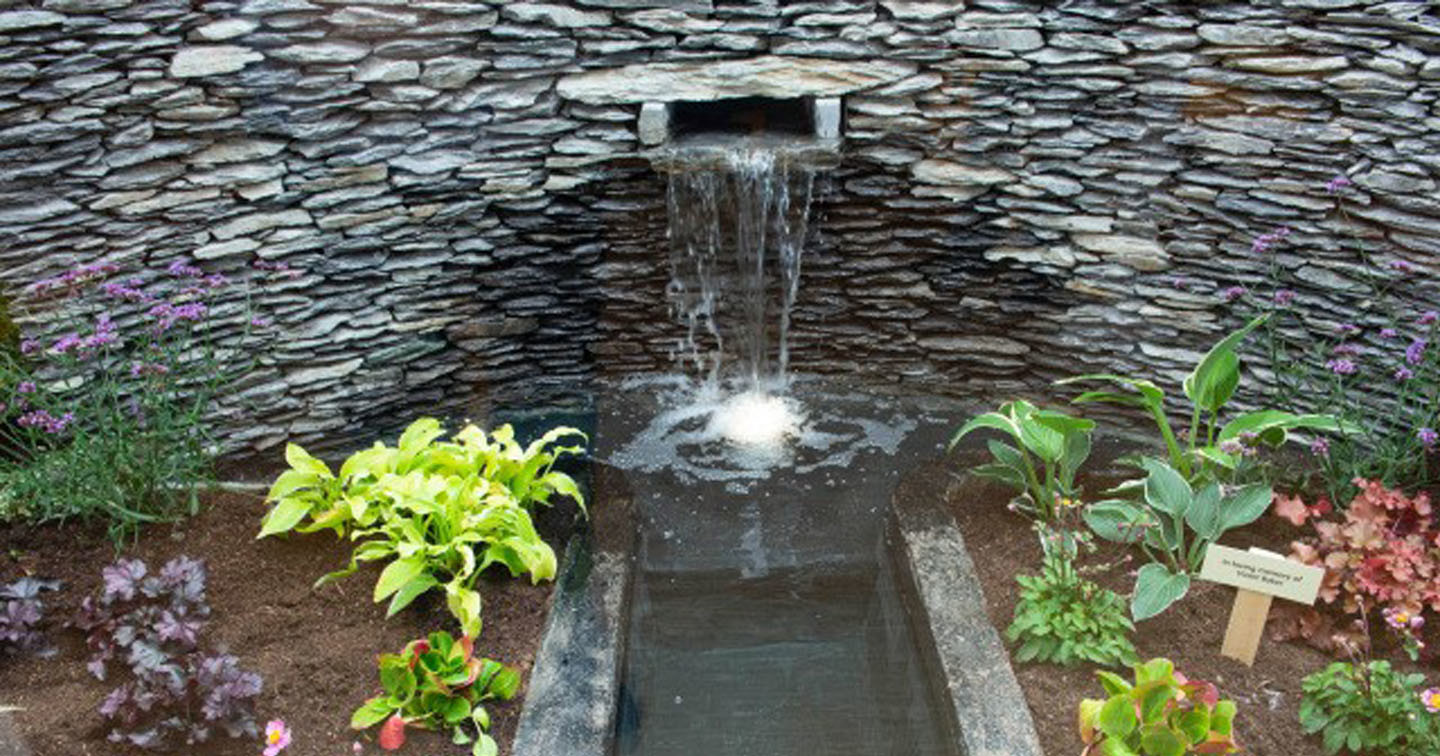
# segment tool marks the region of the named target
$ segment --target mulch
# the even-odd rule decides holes
[[[265,684],[257,709],[261,728],[268,719],[285,719],[294,734],[288,756],[348,756],[358,741],[365,753],[379,753],[374,730],[360,734],[349,729],[350,712],[379,691],[376,655],[398,652],[406,642],[435,630],[455,630],[441,599],[422,599],[389,621],[384,618],[384,605],[370,601],[378,565],[317,590],[310,587],[317,578],[348,563],[349,545],[329,533],[255,540],[265,507],[261,495],[210,494],[200,515],[176,526],[152,527],[124,554],[144,559],[153,572],[169,559],[182,554],[203,560],[208,568],[208,596],[213,612],[202,636],[238,657],[242,668],[262,674]],[[45,594],[47,625],[60,654],[49,659],[0,657],[0,706],[15,706],[19,730],[36,756],[77,756],[127,752],[104,739],[106,728],[96,709],[113,685],[95,680],[83,667],[87,654],[81,633],[62,627],[84,597],[98,591],[101,569],[117,556],[101,527],[63,526],[0,529],[0,583],[28,574],[64,580],[63,592]],[[485,626],[476,652],[515,667],[528,679],[547,615],[552,583],[532,584],[495,567],[480,578]],[[514,701],[489,704],[494,735],[507,755],[523,702],[524,688]],[[569,535],[570,512],[559,508],[539,519],[538,525],[559,556]],[[259,753],[260,740],[221,738],[192,751],[219,756]],[[404,753],[469,753],[443,738],[413,731]]]

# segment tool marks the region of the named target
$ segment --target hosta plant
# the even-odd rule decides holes
[[[1169,465],[1190,482],[1199,485],[1217,480],[1236,482],[1244,479],[1248,461],[1261,446],[1279,447],[1289,439],[1291,431],[1331,432],[1342,429],[1338,420],[1326,415],[1302,414],[1266,409],[1243,413],[1221,424],[1225,408],[1236,393],[1241,376],[1238,348],[1247,336],[1270,318],[1263,314],[1216,343],[1183,381],[1183,392],[1190,403],[1189,427],[1181,435],[1175,432],[1166,411],[1166,393],[1152,381],[1109,374],[1081,375],[1057,382],[1062,385],[1080,382],[1107,381],[1123,390],[1090,390],[1075,397],[1074,403],[1109,402],[1140,408],[1153,419],[1165,445]]]
[[[1435,690],[1422,690],[1425,675],[1400,673],[1384,660],[1370,661],[1358,659],[1352,662],[1336,662],[1303,680],[1299,716],[1302,729],[1309,734],[1320,733],[1326,753],[1334,754],[1342,751],[1370,756],[1415,756],[1440,753],[1440,697]]]
[[[1195,491],[1180,472],[1161,460],[1145,459],[1143,464],[1146,471],[1141,502],[1109,500],[1096,503],[1084,513],[1085,521],[1097,535],[1111,541],[1137,544],[1150,560],[1138,572],[1131,604],[1132,616],[1138,621],[1157,615],[1188,593],[1192,576],[1201,568],[1208,547],[1227,531],[1251,523],[1262,515],[1271,503],[1272,491],[1269,485],[1255,484],[1231,489],[1212,481]]]
[[[556,494],[574,498],[583,508],[584,500],[573,478],[551,467],[559,456],[580,453],[582,447],[559,445],[560,439],[584,436],[572,428],[556,428],[524,448],[515,443],[509,425],[490,434],[468,425],[449,442],[439,440],[445,433],[438,420],[423,417],[410,425],[393,448],[380,443],[347,459],[337,473],[294,443],[285,452],[291,469],[282,474],[269,491],[270,510],[264,520],[259,538],[294,531],[305,533],[329,529],[356,542],[348,567],[322,577],[317,585],[352,574],[361,562],[386,562],[372,593],[376,602],[389,600],[388,617],[434,588],[444,592],[448,607],[466,635],[477,637],[481,627],[481,597],[473,586],[479,574],[493,563],[504,564],[513,575],[529,574],[533,582],[553,578],[556,570],[556,554],[537,534],[529,511],[538,504],[548,504]]]
[[[58,590],[61,586],[59,581],[24,577],[12,583],[0,587],[0,652],[12,652],[27,653],[45,657],[52,656],[56,652],[48,643],[41,627],[44,611],[43,601],[40,597],[42,592]]]
[[[1089,456],[1094,422],[1055,411],[1040,409],[1023,399],[1002,404],[998,411],[985,413],[971,419],[958,430],[950,442],[951,449],[970,433],[982,429],[996,430],[1009,436],[1014,445],[993,439],[986,443],[994,461],[973,468],[971,472],[978,476],[995,480],[1015,490],[1017,494],[1011,506],[1042,523],[1050,524],[1058,520],[1069,503],[1081,497],[1075,480],[1078,469]]]
[[[111,726],[110,741],[144,749],[162,750],[208,742],[220,734],[237,737],[258,735],[253,706],[263,684],[259,675],[241,670],[235,657],[208,650],[201,642],[201,633],[210,611],[205,599],[205,570],[202,562],[178,556],[152,576],[143,561],[125,558],[102,570],[103,586],[99,595],[85,598],[74,625],[87,632],[92,655],[87,667],[102,681],[118,665],[127,678],[106,697],[98,710]]]
[[[451,729],[453,741],[458,744],[473,743],[473,756],[494,756],[499,750],[489,733],[490,717],[482,702],[496,699],[509,700],[519,688],[520,678],[516,671],[497,662],[473,656],[473,639],[467,636],[456,640],[447,632],[437,632],[422,640],[411,641],[398,655],[382,655],[378,661],[383,693],[369,700],[352,714],[351,727],[360,731],[381,724],[379,743],[383,749],[394,750],[404,745],[406,727],[434,730]]]
[[[1085,746],[1082,756],[1184,756],[1188,754],[1230,754],[1240,751],[1232,730],[1236,707],[1232,700],[1220,700],[1216,687],[1211,683],[1189,680],[1175,671],[1170,660],[1159,658],[1135,666],[1135,684],[1131,684],[1119,676],[1102,670],[1096,673],[1105,691],[1106,699],[1081,700],[1078,717],[1080,734]]]
[[[1019,576],[1020,596],[1014,611],[1014,619],[1006,632],[1007,639],[1016,645],[1015,658],[1021,662],[1036,661],[1069,665],[1086,662],[1109,666],[1136,663],[1138,659],[1128,635],[1134,628],[1127,616],[1123,600],[1114,593],[1084,578],[1077,571],[1073,561],[1058,554],[1047,554],[1039,576]]]

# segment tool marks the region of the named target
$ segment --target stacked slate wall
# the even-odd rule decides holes
[[[12,290],[76,264],[103,260],[156,270],[180,259],[235,273],[262,261],[303,271],[257,296],[278,337],[245,387],[228,398],[223,418],[232,445],[266,448],[286,439],[351,444],[419,412],[472,414],[498,392],[574,385],[597,373],[666,370],[679,329],[667,311],[664,183],[640,153],[637,90],[662,101],[673,82],[743,88],[714,67],[725,61],[770,61],[772,94],[843,90],[846,140],[842,165],[821,180],[793,329],[795,367],[991,398],[1087,369],[1177,375],[1229,321],[1216,292],[1235,283],[1256,286],[1267,265],[1250,241],[1281,223],[1293,228],[1276,261],[1303,283],[1299,300],[1319,328],[1353,315],[1359,272],[1324,183],[1339,172],[1354,179],[1352,216],[1383,263],[1404,258],[1433,278],[1440,249],[1440,23],[1428,3],[1325,0],[1184,3],[1170,2],[584,0],[536,3],[465,0],[26,0],[0,8],[0,283]],[[31,334],[44,329],[44,309],[21,317]]]

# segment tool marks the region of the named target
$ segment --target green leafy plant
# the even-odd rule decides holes
[[[1222,425],[1220,421],[1224,409],[1234,396],[1241,378],[1240,361],[1237,350],[1245,338],[1269,319],[1268,313],[1255,318],[1214,345],[1202,358],[1183,382],[1183,392],[1191,404],[1189,428],[1182,438],[1174,430],[1165,409],[1166,393],[1151,381],[1110,374],[1088,374],[1057,381],[1058,385],[1105,380],[1126,390],[1098,390],[1085,392],[1073,399],[1075,403],[1105,402],[1137,407],[1144,410],[1154,421],[1163,439],[1170,465],[1188,480],[1196,484],[1216,480],[1236,481],[1259,444],[1277,448],[1290,438],[1290,431],[1300,429],[1324,432],[1341,430],[1340,422],[1328,415],[1301,414],[1265,409],[1240,414]]]
[[[428,639],[412,641],[397,655],[382,655],[378,661],[383,694],[370,699],[352,714],[351,728],[364,730],[382,723],[378,744],[387,751],[403,747],[406,727],[433,730],[451,728],[453,743],[462,744],[473,743],[473,756],[495,756],[498,752],[497,744],[489,734],[490,716],[482,703],[491,700],[510,700],[519,688],[520,676],[515,670],[493,660],[474,657],[472,637],[464,636],[457,640],[444,631],[429,634]],[[473,736],[467,729],[473,725]]]
[[[1357,659],[1352,662],[1335,662],[1303,680],[1299,717],[1302,728],[1308,734],[1320,733],[1326,753],[1333,754],[1343,751],[1376,756],[1411,756],[1440,753],[1440,718],[1427,708],[1420,689],[1424,682],[1424,674],[1400,674],[1384,660],[1366,661]]]
[[[1055,553],[1047,553],[1039,576],[1017,576],[1021,594],[1015,608],[1013,621],[1006,632],[1007,640],[1017,644],[1014,657],[1021,662],[1036,661],[1069,665],[1084,662],[1106,665],[1132,664],[1138,661],[1135,650],[1127,634],[1135,629],[1126,615],[1123,600],[1114,593],[1082,577],[1071,560]]]
[[[281,474],[268,493],[273,506],[262,523],[259,538],[293,531],[306,533],[329,529],[356,542],[348,567],[321,577],[317,585],[353,574],[362,562],[387,561],[374,588],[374,601],[390,600],[387,616],[392,616],[431,589],[442,589],[449,609],[466,635],[477,636],[481,627],[481,596],[472,587],[480,572],[496,562],[505,565],[513,575],[529,574],[533,582],[555,577],[556,555],[536,532],[529,509],[550,502],[555,494],[571,496],[583,507],[584,499],[572,477],[551,468],[559,456],[579,453],[584,447],[557,445],[559,439],[584,435],[571,428],[555,428],[524,448],[513,442],[513,429],[503,426],[490,435],[472,425],[461,430],[450,443],[438,440],[446,433],[437,419],[421,418],[408,427],[394,448],[380,443],[347,459],[336,476],[327,465],[292,443],[285,453],[291,469]]]
[[[974,417],[960,428],[949,443],[952,449],[971,432],[982,429],[997,430],[1006,434],[1014,441],[1014,446],[994,439],[986,443],[994,462],[972,468],[973,474],[1005,484],[1019,492],[1011,506],[1045,524],[1058,520],[1065,509],[1082,495],[1075,481],[1077,471],[1089,455],[1095,422],[1056,411],[1043,410],[1022,399],[1002,404],[997,412],[990,412]]]
[[[1146,472],[1141,501],[1109,500],[1096,503],[1084,512],[1085,521],[1097,535],[1109,541],[1138,544],[1150,561],[1139,569],[1131,606],[1132,617],[1139,621],[1159,614],[1188,592],[1192,576],[1200,570],[1208,547],[1227,531],[1253,522],[1268,509],[1272,496],[1272,487],[1263,483],[1228,489],[1213,481],[1195,491],[1182,474],[1163,461],[1146,458],[1142,463]]]
[[[1228,754],[1240,751],[1231,728],[1237,708],[1232,700],[1220,700],[1216,687],[1209,682],[1192,681],[1177,673],[1168,659],[1158,658],[1135,666],[1135,685],[1114,674],[1103,670],[1096,672],[1108,698],[1082,700],[1079,706],[1079,730],[1086,747],[1081,756],[1184,756],[1188,754]]]

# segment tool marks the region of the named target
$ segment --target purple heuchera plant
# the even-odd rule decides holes
[[[87,666],[97,678],[104,680],[112,662],[122,659],[131,676],[106,697],[99,711],[112,725],[110,741],[148,749],[165,749],[182,743],[188,745],[209,741],[219,730],[232,737],[255,736],[258,732],[253,706],[263,684],[259,675],[241,670],[237,658],[203,648],[200,637],[210,611],[205,594],[206,571],[202,562],[182,556],[169,561],[154,575],[139,559],[122,559],[103,570],[100,596],[85,599],[74,625],[89,633],[88,644],[93,654]]]
[[[0,624],[0,652],[12,652],[29,653],[44,657],[54,656],[55,649],[49,645],[40,627],[44,611],[43,602],[39,597],[42,592],[58,590],[62,585],[59,581],[25,577],[0,588]]]

